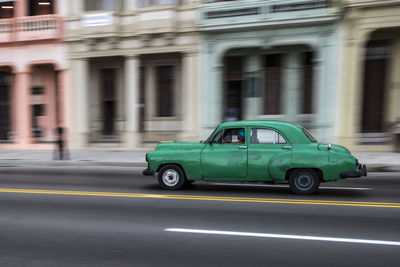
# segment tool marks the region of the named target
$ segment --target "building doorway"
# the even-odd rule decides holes
[[[115,68],[108,68],[106,69],[101,69],[100,81],[102,93],[101,94],[101,101],[103,122],[102,127],[102,131],[103,137],[112,137],[115,132],[115,128],[114,121],[115,123],[116,105],[117,100],[116,97],[116,72],[117,72]]]
[[[224,71],[224,106],[223,121],[232,121],[241,120],[243,116],[242,111],[243,107],[242,103],[243,95],[243,61],[244,61],[242,56],[230,56],[225,58]]]
[[[263,70],[264,78],[264,103],[264,107],[263,114],[268,115],[277,115],[282,113],[281,106],[282,88],[283,84],[282,80],[283,74],[283,70],[282,66],[283,60],[283,54],[275,53],[277,54],[269,54],[265,55],[264,60],[264,72]]]
[[[0,141],[9,141],[10,123],[10,111],[11,89],[11,74],[7,72],[0,71]]]
[[[33,65],[31,69],[30,84],[30,113],[31,115],[29,124],[31,128],[31,135],[34,143],[50,143],[54,141],[55,135],[54,131],[57,126],[58,107],[57,106],[57,86],[55,65],[50,64],[40,64],[36,65]]]
[[[384,126],[384,108],[385,92],[387,76],[387,69],[390,52],[390,41],[380,40],[378,41],[370,41],[367,45],[364,67],[363,101],[362,120],[362,133],[381,133],[385,131]]]

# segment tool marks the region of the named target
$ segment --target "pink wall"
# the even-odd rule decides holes
[[[0,20],[1,23],[12,23],[12,32],[0,34],[0,66],[9,66],[14,74],[10,109],[11,131],[16,132],[16,141],[12,144],[0,144],[0,148],[19,149],[40,149],[53,148],[53,145],[34,144],[31,132],[32,128],[31,105],[36,101],[41,101],[45,106],[45,116],[39,117],[39,124],[45,131],[45,141],[54,141],[54,130],[57,126],[56,114],[55,71],[61,71],[59,75],[59,106],[61,123],[65,124],[65,91],[67,87],[65,75],[68,68],[67,51],[67,46],[62,40],[64,32],[64,19],[61,14],[66,14],[66,11],[59,9],[64,6],[55,1],[54,14],[37,16],[28,16],[28,0],[17,0],[14,7],[14,18]],[[40,100],[35,96],[31,95],[31,86],[45,86],[45,94],[40,96]]]

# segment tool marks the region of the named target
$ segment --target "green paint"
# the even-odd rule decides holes
[[[246,134],[245,144],[191,143],[182,143],[176,142],[159,144],[154,151],[147,153],[149,169],[157,172],[163,164],[177,164],[182,167],[188,179],[195,180],[238,181],[285,181],[290,170],[297,169],[315,169],[321,174],[324,181],[339,180],[341,172],[357,172],[356,159],[345,147],[334,145],[328,151],[328,144],[313,142],[305,135],[302,127],[297,124],[279,121],[238,121],[220,124],[211,136],[210,141],[222,130],[233,128],[246,128]],[[275,130],[285,138],[287,144],[250,144],[250,132],[252,128]]]

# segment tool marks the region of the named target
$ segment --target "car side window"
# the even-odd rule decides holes
[[[222,144],[244,144],[245,142],[245,129],[243,128],[235,128],[233,129],[228,129],[224,130],[222,141]]]
[[[265,129],[253,128],[251,131],[250,143],[253,144],[285,144],[287,143],[283,136],[277,132],[273,130]]]
[[[234,128],[232,129],[228,129],[222,130],[217,133],[213,139],[212,143],[227,144],[244,144],[245,142],[245,129],[243,128]]]

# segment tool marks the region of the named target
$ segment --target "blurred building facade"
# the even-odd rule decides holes
[[[284,0],[280,1],[225,1],[205,0],[200,9],[199,31],[203,34],[202,59],[202,68],[201,72],[203,97],[202,101],[203,115],[202,125],[205,132],[209,132],[221,121],[244,119],[277,119],[296,122],[306,126],[320,140],[332,140],[335,132],[336,96],[338,81],[340,8],[339,1]]]
[[[68,67],[66,57],[66,46],[63,42],[63,35],[64,31],[63,18],[66,12],[65,1],[48,0],[44,1],[34,0],[1,0],[0,5],[0,148],[28,148],[37,146],[44,147],[54,140],[55,128],[66,123],[64,100],[64,96],[66,85],[66,73]]]
[[[113,1],[103,0],[70,0],[69,5],[70,10],[67,37],[71,70],[71,85],[68,98],[71,121],[70,128],[70,146],[75,149],[90,146],[100,147],[104,144],[117,144],[124,148],[135,148],[143,143],[164,140],[183,140],[196,139],[198,135],[198,96],[199,36],[195,26],[195,19],[198,6],[198,0],[117,0]]]
[[[382,0],[377,1],[355,0],[345,0],[344,4],[343,30],[344,36],[343,44],[342,81],[340,91],[340,103],[338,123],[339,131],[338,138],[340,143],[358,151],[388,151],[393,150],[393,129],[394,123],[399,121],[400,114],[400,1]]]
[[[107,147],[131,149],[162,140],[199,140],[205,137],[222,121],[245,119],[276,119],[296,122],[305,126],[320,140],[342,144],[355,151],[393,151],[393,126],[400,118],[400,2],[392,0],[275,0],[271,1],[253,0],[224,1],[220,0],[48,0],[0,0],[0,148],[47,148],[55,138],[54,130],[58,125],[68,128],[69,148]]]

